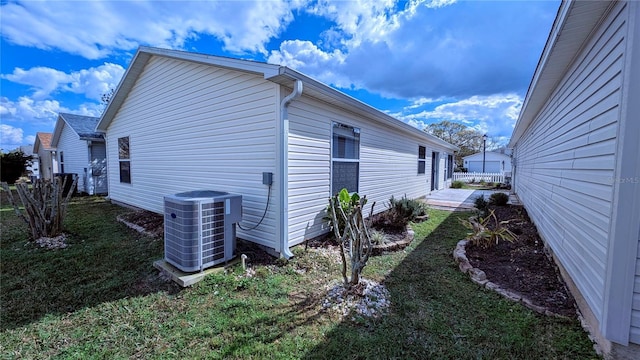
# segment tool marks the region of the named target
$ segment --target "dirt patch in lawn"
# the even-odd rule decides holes
[[[118,221],[120,221],[132,228],[147,235],[157,238],[162,239],[164,238],[164,219],[163,215],[144,210],[143,210],[133,212],[124,214],[118,217]]]
[[[502,288],[510,290],[532,301],[535,305],[544,307],[554,313],[572,318],[576,318],[576,304],[560,275],[558,268],[546,253],[543,242],[539,236],[536,228],[529,218],[524,207],[517,205],[489,207],[494,210],[498,221],[509,221],[506,227],[518,236],[514,242],[501,241],[496,246],[485,249],[470,243],[466,245],[466,255],[471,265],[485,272],[488,280],[498,285]],[[490,222],[489,227],[496,226]]]

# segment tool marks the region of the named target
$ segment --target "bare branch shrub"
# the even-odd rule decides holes
[[[67,207],[71,197],[73,194],[73,190],[64,195],[64,189],[69,189],[68,185],[69,177],[62,178],[56,177],[53,181],[38,179],[32,183],[31,187],[26,183],[20,183],[16,184],[16,189],[22,205],[24,208],[24,214],[21,210],[18,203],[14,198],[13,194],[6,182],[1,183],[2,190],[7,192],[7,197],[17,215],[27,223],[31,232],[32,239],[35,240],[45,237],[54,237],[62,233],[63,227],[63,223]],[[70,189],[75,189],[79,177],[74,175]]]

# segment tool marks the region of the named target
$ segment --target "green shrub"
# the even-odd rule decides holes
[[[351,195],[344,187],[335,197],[340,201],[336,202],[339,203],[342,210],[346,215],[350,214],[355,203],[351,201]],[[326,215],[324,218],[328,223],[333,232],[334,223],[331,215],[333,211],[334,202],[330,201],[326,209]],[[338,231],[341,235],[343,233],[346,225],[345,219],[341,216],[337,216],[337,221]],[[356,192],[354,199],[359,199]]]
[[[493,193],[490,197],[489,204],[499,206],[503,206],[507,204],[509,200],[509,196],[507,194],[500,192],[495,192],[497,193]]]
[[[414,221],[419,217],[424,216],[428,214],[428,207],[426,203],[415,199],[408,199],[405,194],[401,199],[397,199],[392,196],[387,205],[388,209],[383,214],[382,219],[382,223],[386,226],[397,228],[404,228],[409,222]]]
[[[483,213],[486,213],[488,207],[488,203],[485,199],[483,195],[479,195],[474,201],[475,207]]]
[[[389,201],[389,208],[396,212],[399,216],[405,219],[407,223],[410,221],[414,221],[417,217],[422,216],[427,214],[427,206],[424,202],[414,199],[408,199],[405,194],[401,199],[397,200],[392,196]]]
[[[387,236],[384,232],[376,230],[371,230],[370,233],[370,237],[373,244],[378,245],[383,245],[388,242]]]
[[[461,181],[453,181],[450,187],[456,189],[461,189],[463,187],[464,183]]]
[[[471,241],[475,245],[484,248],[488,248],[498,244],[499,241],[505,241],[512,242],[516,240],[516,235],[505,226],[510,221],[504,221],[498,222],[497,218],[493,210],[491,210],[490,214],[485,217],[470,218],[469,220],[460,220],[463,226],[472,231],[467,234],[466,239]],[[487,223],[492,219],[494,223],[494,227],[490,228]]]

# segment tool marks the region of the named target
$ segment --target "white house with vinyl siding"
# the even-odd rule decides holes
[[[463,157],[463,167],[467,169],[468,172],[476,172],[480,173],[484,172],[489,173],[511,173],[511,159],[510,155],[492,151],[488,151],[484,153],[481,152]]]
[[[52,133],[36,132],[36,138],[34,142],[33,152],[37,154],[37,158],[39,171],[39,179],[52,180],[54,172],[57,171],[57,164],[55,156],[55,149],[51,147],[51,143]]]
[[[287,67],[264,63],[147,47],[140,47],[96,129],[105,133],[108,156],[110,198],[115,202],[163,213],[163,196],[191,190],[211,190],[242,194],[243,218],[240,225],[247,229],[257,226],[267,208],[263,221],[253,231],[238,230],[238,237],[263,245],[286,257],[290,256],[289,247],[323,234],[328,230],[322,219],[330,195],[344,187],[361,194],[378,203],[376,211],[384,211],[384,204],[391,196],[415,198],[425,196],[433,189],[445,189],[456,147],[423,132],[338,91]],[[274,174],[272,187],[262,183],[264,172]]]
[[[513,149],[514,189],[552,252],[580,306],[583,315],[604,352],[615,358],[640,358],[640,209],[640,3],[631,1],[565,1],[561,6],[526,97],[510,143]]]
[[[56,168],[53,173],[72,173],[78,175],[77,191],[92,195],[108,193],[106,169],[106,148],[103,135],[94,131],[99,118],[65,113],[60,113],[56,122],[52,136],[50,146],[55,149],[55,160]]]

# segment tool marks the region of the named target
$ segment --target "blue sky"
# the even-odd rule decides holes
[[[1,147],[4,152],[33,142],[37,131],[52,132],[59,111],[99,117],[103,108],[99,97],[118,84],[138,46],[154,46],[275,63],[288,66],[330,85],[399,119],[420,128],[430,123],[448,120],[463,123],[504,142],[510,136],[527,89],[561,1],[352,0],[332,1],[319,0],[215,1],[14,1],[0,0],[0,113]]]

